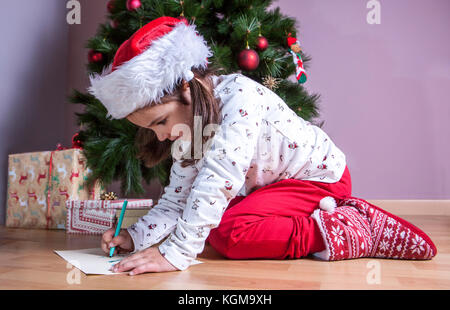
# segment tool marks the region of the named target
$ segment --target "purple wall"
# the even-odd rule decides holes
[[[450,199],[450,142],[448,144],[450,107],[450,41],[448,33],[450,26],[450,2],[446,0],[401,0],[391,1],[381,0],[381,25],[369,25],[366,20],[367,10],[365,0],[319,1],[293,0],[280,0],[273,5],[279,6],[284,13],[297,19],[300,27],[298,33],[304,49],[313,59],[307,71],[309,76],[306,86],[310,91],[321,94],[321,119],[325,120],[324,129],[346,153],[353,178],[354,195],[369,199]],[[7,154],[52,149],[58,143],[69,145],[72,134],[78,130],[74,113],[79,107],[67,104],[66,97],[73,88],[84,90],[88,85],[85,42],[94,35],[99,24],[105,21],[107,0],[81,0],[81,25],[67,25],[65,1],[56,0],[24,1],[1,1],[0,8],[0,27],[4,44],[0,51],[0,68],[3,78],[0,84],[2,99],[0,107],[1,162],[0,167],[0,205],[6,206]],[[154,183],[149,189],[149,196],[157,196],[161,189]],[[0,223],[4,223],[5,207],[0,207]],[[118,184],[114,184],[110,190],[118,190]]]
[[[54,148],[58,142],[63,141],[65,135],[64,128],[66,121],[65,112],[67,108],[66,99],[68,37],[69,27],[65,21],[65,2],[60,0],[31,1],[27,0],[18,0],[14,1],[0,1],[0,27],[1,31],[0,66],[0,71],[2,75],[0,83],[0,93],[1,97],[0,108],[0,224],[4,224],[6,207],[6,194],[8,171],[8,154],[36,151],[42,151]]]
[[[450,145],[448,137],[450,133],[450,40],[450,1],[444,0],[421,1],[411,0],[381,1],[381,24],[369,25],[366,20],[368,1],[358,0],[332,1],[281,0],[274,3],[286,14],[299,20],[299,37],[305,50],[313,58],[308,70],[309,78],[306,86],[311,92],[321,93],[321,117],[325,122],[324,129],[347,154],[348,163],[353,179],[353,194],[370,199],[450,199]]]

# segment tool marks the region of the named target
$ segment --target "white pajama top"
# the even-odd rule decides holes
[[[135,248],[134,252],[150,247],[168,237],[159,246],[160,253],[173,265],[180,270],[186,269],[204,248],[205,241],[211,230],[219,225],[221,218],[231,199],[238,195],[245,196],[259,188],[287,178],[332,183],[339,181],[346,167],[346,157],[324,131],[299,117],[281,98],[264,86],[240,74],[213,76],[215,96],[221,99],[222,122],[200,160],[196,164],[182,168],[180,164],[183,159],[174,159],[170,174],[170,183],[164,188],[164,192],[156,205],[136,223],[127,228],[133,240]]]

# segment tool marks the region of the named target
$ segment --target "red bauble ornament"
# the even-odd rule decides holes
[[[264,37],[260,35],[257,40],[257,46],[258,50],[263,51],[267,49],[268,47],[268,40]]]
[[[141,5],[142,5],[140,0],[127,0],[126,6],[127,8],[127,10],[132,11],[137,9],[141,7]]]
[[[88,54],[88,59],[90,63],[97,63],[102,61],[103,59],[103,54],[94,50],[90,50]]]
[[[115,9],[114,0],[110,0],[107,4],[107,9],[109,13],[113,13],[114,7]]]
[[[246,48],[246,49],[240,52],[238,56],[238,63],[240,68],[247,71],[252,71],[256,69],[258,67],[259,63],[259,58],[258,54],[255,50],[248,48]]]

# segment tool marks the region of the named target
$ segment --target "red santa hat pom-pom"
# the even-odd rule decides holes
[[[325,211],[331,212],[331,213],[335,211],[335,209],[337,206],[337,204],[334,198],[330,196],[327,196],[321,199],[319,204],[320,208],[321,209]]]

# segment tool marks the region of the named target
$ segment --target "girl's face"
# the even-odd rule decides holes
[[[140,109],[132,113],[126,117],[129,121],[138,126],[150,129],[154,131],[159,141],[163,141],[167,139],[174,141],[183,135],[183,128],[187,128],[179,125],[184,125],[189,127],[189,129],[193,129],[193,113],[189,85],[188,83],[184,83],[181,90],[182,97],[188,105],[182,103],[178,101],[171,101]]]

